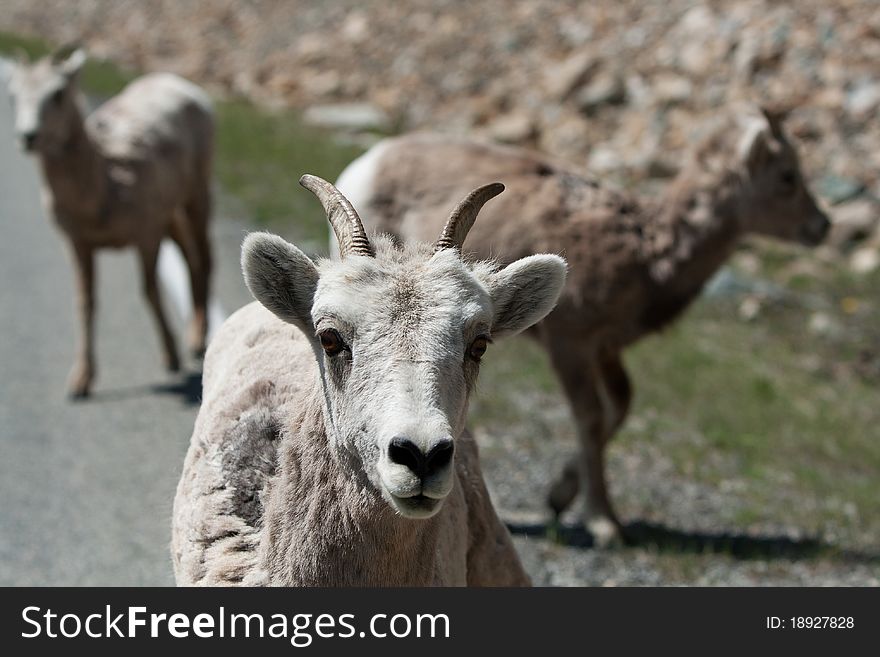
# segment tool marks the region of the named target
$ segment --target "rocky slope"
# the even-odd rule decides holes
[[[862,239],[876,248],[880,170],[880,12],[873,2],[805,0],[794,3],[754,0],[724,0],[717,2],[602,0],[596,2],[419,0],[363,3],[352,0],[159,1],[147,3],[130,0],[5,0],[0,29],[36,34],[56,42],[81,39],[97,55],[140,70],[170,69],[229,93],[241,94],[264,104],[308,108],[307,118],[319,123],[383,130],[423,128],[485,134],[499,140],[534,146],[633,185],[673,175],[683,152],[709,118],[730,103],[747,99],[792,109],[790,129],[801,139],[806,166],[821,197],[838,207],[835,241],[846,250]],[[871,269],[879,263],[861,247],[851,256],[855,269]]]

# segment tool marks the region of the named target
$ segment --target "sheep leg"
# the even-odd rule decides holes
[[[70,397],[74,399],[81,399],[88,396],[95,376],[94,351],[94,311],[95,307],[94,290],[94,253],[92,248],[80,242],[73,242],[72,247],[76,284],[76,303],[79,322],[79,332],[74,363],[69,378],[68,389]]]
[[[598,352],[584,353],[582,358],[572,357],[576,352],[561,348],[552,350],[551,356],[571,405],[581,446],[580,453],[565,466],[562,474],[551,488],[548,501],[557,516],[570,504],[581,488],[586,493],[585,526],[592,535],[597,546],[603,547],[620,541],[620,526],[608,496],[605,474],[605,448],[625,416],[629,395],[629,381],[617,355],[601,357]]]
[[[599,362],[599,375],[596,382],[603,408],[603,421],[601,439],[598,443],[599,457],[595,460],[598,464],[593,472],[588,474],[589,483],[598,482],[600,486],[588,489],[588,497],[587,508],[600,509],[600,514],[592,519],[587,515],[587,524],[599,546],[621,541],[621,526],[609,499],[606,483],[604,459],[604,452],[608,444],[626,419],[630,406],[632,395],[631,383],[618,352],[602,353]]]
[[[181,212],[176,216],[169,229],[169,235],[181,250],[188,268],[193,306],[188,335],[188,343],[191,353],[198,358],[203,357],[207,327],[206,321],[207,313],[203,284],[204,277],[202,260],[193,231],[185,215]]]
[[[458,441],[456,449],[456,459],[464,459],[467,476],[460,479],[467,502],[469,546],[467,554],[467,583],[468,587],[503,586],[529,586],[531,581],[522,564],[507,528],[498,516],[490,498],[480,466],[478,447],[471,434],[466,429]]]
[[[193,316],[189,331],[189,344],[193,354],[201,358],[205,353],[208,327],[208,301],[210,277],[213,264],[208,232],[211,205],[209,180],[206,180],[191,202],[185,207],[194,249],[186,256],[190,266],[193,302]]]
[[[170,371],[179,371],[180,365],[177,349],[162,306],[157,279],[157,265],[160,241],[140,247],[143,281],[143,292],[153,314],[162,341],[166,368]]]

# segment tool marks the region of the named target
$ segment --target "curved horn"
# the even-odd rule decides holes
[[[48,56],[53,64],[59,64],[63,62],[75,52],[81,49],[82,47],[78,41],[71,41],[62,44],[53,50]]]
[[[492,198],[500,194],[505,188],[502,183],[497,182],[479,187],[466,196],[451,213],[434,247],[434,253],[444,249],[451,249],[461,250],[463,243],[479,212],[485,203]]]
[[[350,254],[354,255],[375,256],[375,251],[370,243],[360,218],[349,201],[330,183],[316,176],[305,174],[299,180],[300,185],[315,194],[320,201],[339,243],[340,259]]]

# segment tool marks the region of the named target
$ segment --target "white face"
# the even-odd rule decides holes
[[[44,58],[34,64],[14,63],[9,82],[9,90],[15,109],[15,133],[23,150],[45,153],[58,152],[68,140],[72,121],[77,119],[75,77],[85,58],[81,51],[77,51],[67,59],[59,62]]]
[[[314,327],[322,343],[323,372],[331,421],[337,441],[358,453],[369,479],[402,514],[413,517],[431,516],[453,487],[454,438],[463,431],[469,393],[476,379],[481,353],[490,337],[492,322],[492,301],[486,288],[450,249],[425,259],[395,261],[361,257],[323,264],[312,311]]]
[[[376,239],[376,257],[350,256],[341,261],[323,260],[316,266],[296,248],[273,235],[252,234],[243,245],[243,265],[246,281],[254,296],[279,317],[299,326],[312,339],[321,373],[325,399],[325,421],[330,438],[340,451],[354,455],[371,485],[403,516],[422,519],[436,514],[455,483],[454,458],[456,437],[463,432],[469,394],[477,377],[479,362],[490,338],[517,333],[543,318],[553,307],[565,281],[565,262],[555,255],[531,256],[498,271],[486,265],[469,266],[451,248],[433,253],[426,247],[398,249],[385,239]]]

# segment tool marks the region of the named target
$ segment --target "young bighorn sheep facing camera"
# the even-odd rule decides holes
[[[532,333],[547,350],[569,400],[581,446],[580,456],[569,464],[550,492],[549,503],[558,514],[569,505],[581,487],[586,493],[585,523],[599,545],[619,539],[620,525],[609,500],[604,473],[604,449],[627,415],[632,388],[621,358],[623,348],[670,323],[694,300],[707,280],[722,265],[745,233],[757,233],[811,245],[821,242],[830,224],[806,188],[795,152],[776,117],[754,110],[733,116],[698,147],[662,198],[649,200],[609,189],[591,178],[532,152],[435,135],[417,134],[383,141],[348,167],[339,179],[340,189],[361,209],[366,225],[404,239],[422,239],[437,227],[436,211],[478,181],[493,178],[503,181],[509,192],[487,210],[468,243],[478,257],[497,257],[502,264],[535,252],[563,253],[572,269],[556,310]]]
[[[162,306],[156,272],[160,242],[169,235],[182,249],[190,272],[193,301],[190,346],[198,356],[204,351],[207,332],[207,308],[211,258],[208,230],[214,123],[210,99],[198,87],[173,74],[152,74],[139,78],[85,119],[77,88],[77,76],[86,58],[82,49],[65,56],[57,53],[29,65],[22,60],[13,66],[9,86],[15,105],[15,130],[24,150],[36,154],[42,171],[44,210],[69,240],[76,275],[80,333],[68,390],[74,398],[88,396],[95,376],[94,340],[95,280],[95,249],[134,246],[139,253],[143,276],[143,289],[160,333],[167,369],[179,370],[179,355]]]
[[[481,206],[504,188],[498,183],[477,188],[456,207],[435,243],[397,246],[383,236],[369,239],[354,208],[331,184],[307,175],[300,182],[320,198],[341,248],[341,259],[313,261],[282,238],[263,233],[249,234],[241,248],[245,282],[257,300],[228,318],[210,345],[204,364],[204,396],[174,504],[172,553],[178,584],[311,585],[523,585],[529,583],[505,527],[495,515],[482,478],[475,441],[463,430],[468,400],[489,341],[527,329],[550,312],[564,284],[566,262],[556,255],[532,255],[501,268],[489,263],[468,264],[460,256],[461,245]]]

